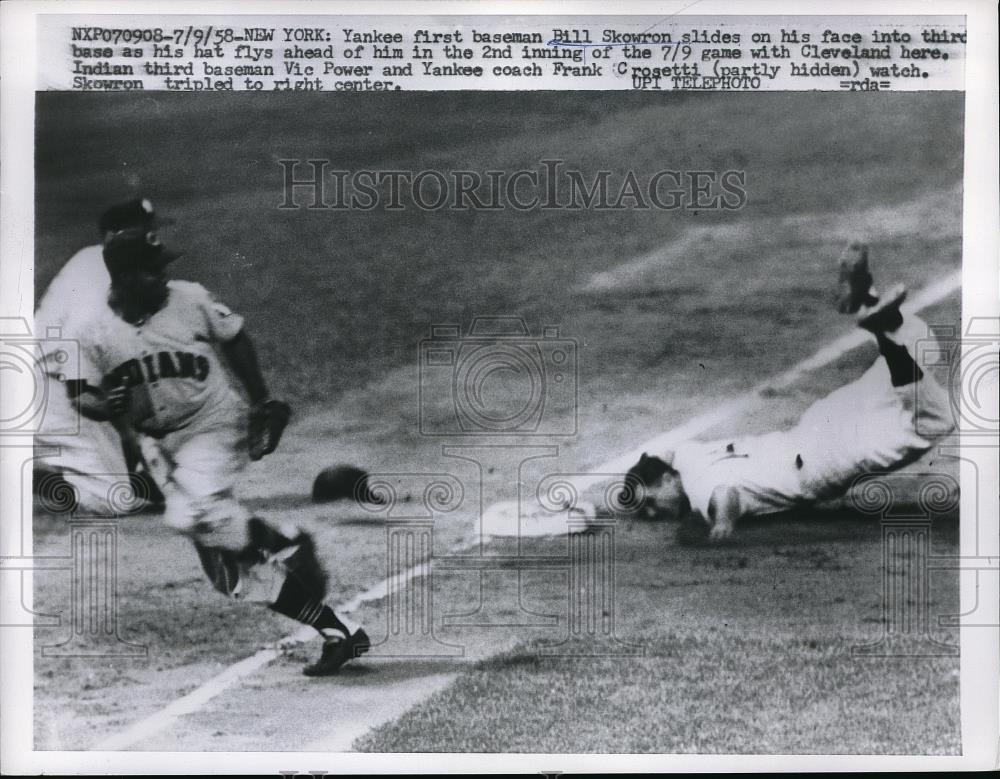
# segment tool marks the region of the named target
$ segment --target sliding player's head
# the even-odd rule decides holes
[[[631,502],[629,506],[638,516],[655,519],[678,520],[690,511],[690,502],[684,490],[680,474],[668,461],[673,459],[670,455],[665,459],[643,453],[638,461],[626,474],[625,481],[630,493]]]

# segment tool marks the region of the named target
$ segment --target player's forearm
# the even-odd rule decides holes
[[[222,346],[222,352],[230,368],[240,381],[244,387],[251,403],[255,404],[268,399],[269,395],[266,383],[260,369],[256,351],[251,340],[245,331],[241,331],[237,336]]]
[[[112,419],[111,422],[115,427],[121,439],[123,457],[124,457],[127,469],[130,473],[134,473],[144,461],[141,446],[134,430],[125,424],[120,424],[121,420]]]
[[[741,510],[738,492],[734,489],[723,485],[716,488],[713,492],[709,502],[710,538],[714,540],[721,540],[729,537],[732,533],[736,522],[740,518]]]

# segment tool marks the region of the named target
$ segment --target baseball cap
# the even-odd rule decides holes
[[[110,232],[117,232],[128,228],[141,226],[151,228],[171,224],[170,220],[164,220],[156,215],[152,202],[147,198],[138,198],[112,205],[101,214],[98,221],[98,229],[103,234]]]
[[[155,231],[139,227],[133,227],[116,232],[104,246],[103,255],[106,266],[111,273],[139,267],[149,264],[170,262],[181,256],[181,252],[171,251],[164,247]]]

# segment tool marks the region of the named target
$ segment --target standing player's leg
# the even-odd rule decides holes
[[[305,674],[315,676],[334,674],[344,663],[368,650],[371,644],[364,630],[340,618],[326,602],[327,579],[310,534],[295,528],[279,528],[258,517],[251,517],[233,497],[232,489],[247,463],[244,430],[224,428],[193,435],[174,448],[168,438],[173,468],[167,491],[167,523],[192,538],[204,569],[215,589],[231,598],[264,603],[274,611],[316,629],[325,640],[320,661],[304,669]]]
[[[155,442],[137,433],[130,428],[118,430],[120,437],[120,443],[130,483],[137,500],[143,502],[148,508],[162,511],[165,504],[165,498],[146,455],[147,451],[156,451]]]

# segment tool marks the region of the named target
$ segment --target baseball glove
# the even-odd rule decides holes
[[[282,401],[274,400],[267,400],[254,405],[249,413],[248,436],[248,447],[251,460],[256,461],[273,452],[277,448],[284,430],[288,423],[291,413],[290,406]]]

